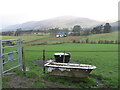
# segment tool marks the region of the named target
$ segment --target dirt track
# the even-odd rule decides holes
[[[23,42],[23,44],[37,45],[47,45],[49,43],[44,43],[42,42],[34,44],[33,43],[33,42],[40,41],[47,41],[45,42],[50,41],[56,41],[65,42],[69,42],[74,40],[78,41],[82,39],[81,37],[76,38],[75,36],[73,37],[74,36],[71,36],[67,37],[60,37],[62,38],[50,37],[44,38],[33,40],[27,42]]]

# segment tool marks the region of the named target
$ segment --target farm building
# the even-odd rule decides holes
[[[56,34],[56,37],[67,37],[67,33],[63,32],[58,32],[60,33]]]

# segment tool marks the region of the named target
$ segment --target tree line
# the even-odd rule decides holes
[[[85,30],[84,31],[80,25],[76,25],[74,26],[72,32],[74,33],[71,35],[75,36],[84,35],[97,34],[106,33],[110,33],[112,30],[112,26],[108,23],[104,24],[106,25],[101,25],[94,27],[92,28],[94,29],[90,29],[86,30],[88,29]]]
[[[24,34],[28,34],[35,33],[46,32],[43,30],[22,30],[21,28],[17,28],[19,29],[16,29],[16,31],[6,31],[1,33],[1,35],[6,36],[19,36]]]
[[[57,27],[48,29],[46,31],[45,29],[41,30],[23,30],[20,28],[16,29],[16,31],[12,31],[2,32],[2,35],[17,36],[19,36],[25,33],[29,33],[27,34],[32,33],[36,33],[34,32],[38,33],[42,32],[47,33],[56,34],[60,32],[63,32],[67,34],[68,36],[68,34],[72,36],[80,36],[84,35],[97,34],[106,33],[110,33],[112,30],[112,28],[110,24],[108,23],[104,24],[106,25],[101,25],[94,27],[92,28],[94,29],[84,29],[79,25],[72,26],[74,27],[70,30],[67,28],[63,28],[61,29]]]
[[[96,34],[105,33],[110,33],[112,29],[110,24],[108,23],[107,22],[104,26],[102,25],[94,27],[91,31],[92,34]]]
[[[120,44],[120,41],[118,40],[100,40],[96,41],[90,40],[87,38],[88,39],[78,41],[74,40],[73,39],[72,43],[81,43],[94,44]]]

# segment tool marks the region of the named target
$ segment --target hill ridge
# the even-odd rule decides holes
[[[60,16],[62,17],[57,17],[43,20],[39,21],[31,21],[19,24],[9,26],[3,29],[4,30],[16,30],[17,28],[21,28],[25,30],[29,29],[33,29],[33,30],[37,29],[50,28],[55,27],[70,28],[77,24],[81,25],[82,28],[92,27],[96,25],[98,25],[103,23],[105,22],[102,22],[86,18],[81,17],[69,16]]]

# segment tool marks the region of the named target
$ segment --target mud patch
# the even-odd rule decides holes
[[[63,85],[59,85],[59,84],[53,83],[53,84],[46,85],[47,88],[73,88],[73,87],[70,86],[63,86]],[[75,87],[74,88],[75,88]]]
[[[42,45],[48,45],[48,43],[38,43],[34,44],[30,44],[31,46]]]
[[[28,78],[21,76],[11,76],[9,82],[8,82],[11,88],[27,88],[33,84],[34,82],[34,80],[29,80]]]
[[[38,60],[34,63],[36,64],[40,67],[43,67],[44,66],[43,61],[44,60]],[[46,59],[45,62],[47,61]]]
[[[100,80],[96,78],[97,79],[95,79],[97,84],[99,85],[97,86],[104,86],[104,85]]]

